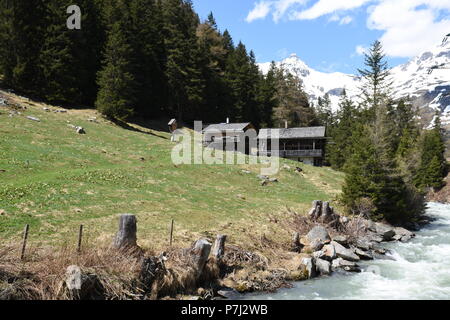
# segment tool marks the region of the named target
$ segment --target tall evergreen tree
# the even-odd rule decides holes
[[[164,72],[166,61],[166,54],[164,40],[162,31],[164,23],[160,1],[154,0],[130,0],[131,31],[130,36],[130,43],[133,49],[133,74],[136,84],[136,98],[137,100],[136,113],[144,117],[153,117],[161,115],[163,109],[166,105],[168,100],[167,83]]]
[[[345,169],[347,173],[342,197],[343,201],[350,209],[354,209],[362,198],[367,198],[374,204],[374,213],[377,218],[383,218],[393,222],[405,221],[422,212],[423,208],[423,199],[413,185],[409,184],[398,164],[396,156],[398,148],[398,141],[402,139],[396,135],[398,129],[396,123],[396,111],[388,91],[389,85],[387,67],[380,42],[376,41],[367,55],[365,64],[368,68],[360,72],[366,80],[366,86],[363,90],[365,98],[364,105],[365,109],[358,124],[360,130],[352,132],[353,136],[351,151],[352,156],[346,161]]]
[[[445,145],[443,140],[441,124],[439,114],[437,111],[434,121],[434,125],[433,129],[425,132],[422,139],[421,148],[421,154],[420,165],[415,181],[416,185],[420,188],[428,188],[432,187],[438,189],[444,185],[443,180],[447,173],[447,163],[445,157]]]
[[[130,34],[131,28],[129,24],[130,18],[130,13],[128,5],[125,0],[111,0],[108,7],[107,11],[105,12],[109,27],[102,70],[98,73],[98,80],[99,90],[96,105],[99,111],[110,118],[125,119],[132,115],[136,107],[136,86],[135,79],[133,75],[133,48],[130,42],[131,37]]]
[[[352,135],[358,120],[358,111],[352,100],[347,95],[345,90],[344,90],[341,97],[335,121],[327,129],[327,133],[331,140],[326,147],[326,153],[327,161],[334,169],[341,170],[344,168],[346,162],[351,155],[352,141]]]
[[[26,94],[40,95],[42,82],[40,71],[38,66],[39,56],[43,39],[43,30],[45,26],[45,14],[44,1],[40,0],[35,0],[31,4],[29,0],[0,0],[0,71],[3,75],[3,82],[8,86]]]
[[[196,31],[199,24],[199,20],[192,8],[192,2],[184,0],[163,0],[164,32],[165,46],[167,54],[166,75],[168,83],[168,87],[171,93],[169,97],[169,107],[173,114],[177,115],[181,122],[184,115],[188,116],[190,112],[203,102],[204,97],[205,81],[202,76],[201,67],[202,56],[197,40]]]
[[[389,93],[391,83],[388,81],[389,73],[388,65],[385,59],[385,55],[380,41],[376,40],[367,53],[365,53],[365,69],[357,69],[363,81],[362,93],[365,98],[364,103],[367,108],[372,109],[376,109],[379,105],[383,103]]]

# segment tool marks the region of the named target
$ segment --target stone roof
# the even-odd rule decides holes
[[[208,131],[212,130],[217,131],[244,131],[247,127],[251,125],[252,124],[248,122],[246,123],[229,123],[213,124],[204,129],[205,132]]]
[[[302,139],[315,138],[326,138],[325,134],[326,132],[326,127],[307,127],[299,128],[277,129],[261,129],[259,133],[259,139],[265,139],[273,137],[278,137],[281,139],[299,139],[304,138]]]

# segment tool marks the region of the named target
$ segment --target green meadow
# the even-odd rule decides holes
[[[284,236],[290,236],[276,221],[286,219],[294,212],[306,214],[313,200],[333,200],[340,190],[344,175],[329,168],[318,168],[286,160],[280,160],[280,171],[276,176],[278,182],[262,186],[258,176],[264,164],[226,165],[174,165],[171,160],[171,153],[175,143],[171,142],[168,133],[136,125],[125,128],[114,124],[102,118],[93,110],[69,110],[65,113],[55,113],[56,107],[41,104],[8,94],[9,99],[26,108],[10,118],[10,107],[0,106],[0,213],[0,240],[4,242],[19,241],[25,224],[30,224],[30,242],[35,243],[75,245],[79,225],[84,225],[86,241],[97,243],[110,241],[117,228],[118,215],[122,213],[136,214],[138,221],[138,242],[145,247],[163,248],[168,242],[170,220],[175,220],[174,245],[186,245],[201,236],[214,237],[217,232],[229,235],[231,242],[243,244],[253,236],[274,234],[277,229]],[[85,135],[77,134],[73,126],[81,126],[87,131]],[[27,116],[38,117],[40,122],[29,120]],[[302,167],[303,173],[296,172],[295,167]],[[51,109],[45,112],[44,107]]]

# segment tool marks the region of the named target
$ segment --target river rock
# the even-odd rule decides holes
[[[397,260],[393,257],[385,254],[381,254],[377,252],[373,252],[373,258],[379,260],[388,260],[395,261]]]
[[[409,222],[405,224],[405,227],[410,230],[415,231],[419,231],[420,229],[420,225],[418,223],[414,222]]]
[[[366,251],[370,250],[372,246],[369,240],[364,238],[360,238],[362,239],[357,239],[355,243],[355,246],[360,249]]]
[[[393,228],[381,223],[376,223],[376,233],[382,237],[384,241],[391,241],[395,235],[396,234]]]
[[[82,300],[86,299],[91,298],[95,295],[99,285],[98,279],[96,275],[84,273],[79,267],[75,265],[70,265],[66,270],[66,277],[65,281],[66,287],[69,293],[70,298],[74,300]]]
[[[332,270],[335,271],[339,269],[342,269],[349,272],[361,272],[360,268],[359,267],[356,263],[342,259],[343,258],[339,258],[332,261]]]
[[[217,291],[217,295],[220,297],[227,299],[236,299],[243,296],[236,290],[232,288],[222,288],[222,289]]]
[[[307,235],[307,239],[310,243],[314,241],[314,240],[318,240],[323,243],[325,243],[331,241],[331,239],[328,232],[326,228],[322,226],[315,226]]]
[[[314,239],[313,241],[309,242],[308,246],[307,244],[307,249],[309,249],[311,251],[315,252],[320,250],[324,247],[324,243],[319,239]]]
[[[412,232],[406,229],[401,227],[396,227],[398,228],[394,228],[395,234],[394,239],[399,240],[403,242],[406,242],[415,237],[415,234]]]
[[[379,234],[370,232],[370,234],[369,232],[365,238],[370,242],[375,243],[381,243],[383,241],[383,237],[380,235]]]
[[[335,248],[332,244],[328,244],[324,246],[322,250],[323,254],[321,258],[325,260],[331,261],[335,259],[337,257]]]
[[[315,259],[315,261],[316,271],[321,275],[329,275],[331,272],[331,264],[330,262],[319,258],[320,259]]]
[[[353,261],[358,261],[361,259],[350,249],[348,249],[343,246],[340,244],[334,241],[332,243],[333,247],[334,246],[336,253],[337,256],[346,260]]]
[[[362,250],[358,248],[355,248],[354,252],[359,256],[361,260],[373,260],[373,256],[368,252]]]
[[[333,241],[334,241],[344,246],[347,246],[348,244],[348,237],[344,235],[339,235],[334,237],[333,236]]]
[[[308,278],[310,279],[316,277],[317,273],[316,274],[316,269],[315,265],[314,260],[313,258],[303,258],[302,260],[302,264],[305,266],[306,270],[308,273]]]

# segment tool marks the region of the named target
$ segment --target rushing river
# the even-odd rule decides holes
[[[416,238],[407,243],[390,243],[385,246],[392,251],[392,256],[397,260],[379,260],[359,264],[366,270],[361,273],[355,274],[336,274],[330,277],[322,278],[295,283],[294,288],[281,290],[275,294],[253,295],[246,296],[246,299],[274,299],[278,300],[287,299],[292,300],[333,299],[337,300],[350,299],[421,299],[428,300],[441,299],[450,300],[450,205],[446,205],[434,203],[429,203],[427,213],[437,219],[432,223],[418,232]]]

